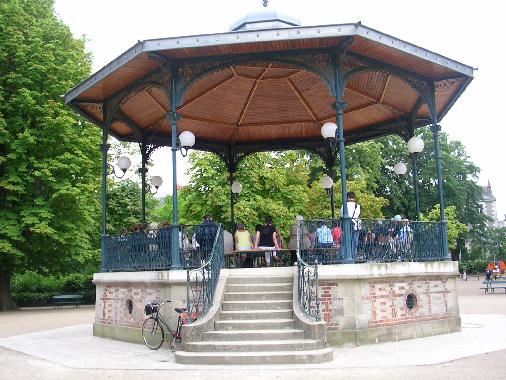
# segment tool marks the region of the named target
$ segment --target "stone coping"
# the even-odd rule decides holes
[[[429,262],[403,262],[381,263],[342,264],[334,265],[326,265],[318,267],[318,280],[337,279],[376,279],[408,276],[412,277],[423,276],[438,276],[455,277],[459,275],[458,268],[458,262],[450,261],[433,261]]]
[[[320,265],[318,268],[319,280],[336,279],[375,279],[408,276],[412,277],[423,276],[445,276],[449,277],[458,276],[458,262],[452,261],[433,261],[429,262],[403,262],[381,263],[342,264],[332,265]],[[169,271],[116,272],[103,272],[94,274],[93,281],[96,285],[104,283],[137,283],[150,284],[155,283],[178,284],[186,283],[186,270],[171,270]],[[271,267],[264,268],[221,269],[221,274],[229,275],[235,273],[245,276],[269,276],[278,275],[282,277],[293,276],[293,267]]]

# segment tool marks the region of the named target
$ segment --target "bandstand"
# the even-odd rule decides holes
[[[97,288],[95,335],[130,341],[141,341],[139,329],[145,316],[144,304],[153,299],[172,299],[178,306],[187,305],[190,319],[199,318],[185,327],[187,341],[176,358],[180,363],[255,363],[253,352],[258,352],[259,362],[322,362],[330,359],[327,345],[360,344],[413,338],[460,330],[460,322],[455,285],[458,264],[449,260],[446,232],[439,124],[473,78],[473,68],[358,23],[301,27],[299,21],[268,10],[252,14],[234,24],[228,33],[179,37],[141,41],[65,95],[65,103],[103,130],[102,220],[102,271],[93,277]],[[340,178],[342,203],[346,206],[346,146],[390,134],[400,135],[407,141],[422,127],[432,128],[441,214],[439,223],[414,222],[408,248],[380,238],[373,221],[363,221],[364,227],[377,236],[357,250],[352,246],[353,224],[345,206],[341,220],[343,234],[342,249],[324,252],[297,244],[297,267],[254,269],[224,269],[223,228],[218,227],[209,253],[181,243],[181,236],[193,236],[198,226],[179,226],[176,180],[177,150],[184,147],[178,136],[189,130],[196,137],[192,149],[216,153],[227,164],[231,186],[239,163],[246,156],[262,151],[307,150],[320,156],[332,180]],[[173,168],[173,223],[166,233],[141,238],[132,236],[112,237],[106,235],[107,136],[139,144],[141,152],[143,197],[149,156],[160,146],[171,146]],[[241,345],[240,330],[253,331],[256,325],[279,319],[269,331],[298,330],[302,335],[285,344],[267,346],[268,339],[248,337],[249,345]],[[248,299],[273,305],[273,310],[241,310],[241,303]],[[252,297],[252,286],[273,294],[274,299]],[[322,125],[337,126],[330,136],[322,139]],[[283,317],[261,318],[261,314],[283,310]],[[239,331],[230,342],[217,333]],[[268,350],[285,354],[268,358],[259,354]],[[310,220],[299,225],[300,232],[312,225]],[[248,357],[230,352],[247,351]]]

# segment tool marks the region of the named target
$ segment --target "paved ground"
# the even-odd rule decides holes
[[[357,379],[373,377],[380,379],[439,379],[443,376],[449,379],[473,379],[484,377],[506,378],[506,294],[483,295],[480,281],[470,279],[466,282],[458,281],[460,309],[463,321],[462,332],[400,342],[335,349],[333,362],[321,365],[246,367],[198,367],[178,365],[173,362],[173,356],[167,349],[154,352],[148,351],[144,346],[91,337],[91,324],[94,314],[92,307],[57,310],[52,308],[23,310],[9,313],[0,313],[0,379],[20,379],[29,378],[40,379],[87,378],[102,379],[166,378],[170,376],[204,376],[208,379],[257,379],[261,377],[276,379],[280,378],[303,379],[318,377],[324,379]]]

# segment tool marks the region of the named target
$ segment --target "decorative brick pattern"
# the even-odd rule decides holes
[[[102,324],[123,326],[140,328],[143,322],[146,317],[144,313],[144,305],[148,302],[154,300],[161,300],[161,289],[152,287],[146,288],[113,284],[115,285],[105,285],[101,296],[96,305],[98,309],[96,314],[97,318],[96,322]],[[133,305],[132,313],[130,314],[128,308],[128,300],[131,300]]]
[[[447,287],[447,280],[397,280],[393,281],[377,281],[365,283],[363,289],[365,293],[362,298],[363,306],[370,307],[370,314],[369,327],[374,327],[441,319],[445,319],[450,317],[447,302],[450,291]],[[406,299],[409,293],[416,295],[416,305],[413,309],[409,310],[406,304]]]
[[[344,315],[343,297],[339,297],[338,284],[334,282],[325,282],[321,281],[318,285],[319,294],[320,298],[320,308],[322,316],[322,320],[327,323],[327,328],[330,329],[337,330],[339,327],[339,317]]]

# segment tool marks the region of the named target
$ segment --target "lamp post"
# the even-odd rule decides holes
[[[407,143],[408,150],[412,156],[413,168],[413,184],[415,193],[416,213],[416,220],[419,221],[420,207],[418,185],[418,171],[417,167],[418,155],[423,151],[424,147],[424,143],[422,139],[417,136],[413,136]]]
[[[332,219],[335,219],[335,206],[334,201],[333,180],[330,176],[326,175],[321,178],[320,183],[321,187],[326,190],[327,194],[330,196]]]
[[[235,230],[234,210],[234,206],[237,201],[239,195],[242,191],[243,187],[241,183],[237,181],[233,181],[232,177],[231,179],[231,227],[233,242],[233,247],[234,251],[236,249],[235,242],[235,236],[234,238]]]
[[[195,142],[195,135],[190,131],[184,131],[178,137],[179,141],[178,148],[180,151],[183,157],[186,157],[189,149],[194,146]]]
[[[324,139],[328,145],[330,151],[332,152],[336,147],[338,139],[336,135],[338,128],[336,124],[332,122],[328,122],[323,124],[321,128],[321,134]],[[332,219],[335,219],[335,210],[334,195],[333,178],[327,175],[320,180],[320,185],[327,191],[328,196],[330,194]],[[328,169],[332,175],[333,171],[333,167],[332,167],[335,162],[333,158],[328,164],[327,162]],[[332,153],[332,157],[334,157]]]
[[[108,174],[111,175],[111,174],[115,176],[115,177],[119,179],[123,178],[126,173],[126,171],[130,168],[131,164],[131,160],[126,156],[121,156],[118,160],[117,165],[123,173],[119,175],[116,172],[115,167],[109,164],[108,167]]]

